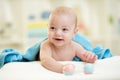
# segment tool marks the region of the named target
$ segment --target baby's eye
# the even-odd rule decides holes
[[[68,29],[66,28],[61,29],[64,31],[68,31]]]
[[[55,30],[55,27],[50,27],[51,30]]]

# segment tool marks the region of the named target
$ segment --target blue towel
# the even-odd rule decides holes
[[[112,55],[109,49],[108,48],[104,48],[102,45],[98,45],[94,48],[93,48],[92,52],[96,54],[98,57],[98,59],[104,59],[105,58],[112,57]]]
[[[1,53],[0,51],[0,68],[6,63],[10,62],[21,61],[23,60],[23,56],[20,54],[21,53],[16,50],[11,48],[8,49],[4,49]]]
[[[0,51],[0,68],[5,64],[11,62],[23,62],[32,61],[36,60],[36,57],[39,57],[40,46],[42,42],[40,40],[39,42],[35,44],[29,48],[27,50],[25,53],[22,53],[15,49],[9,48],[4,49],[1,53]],[[87,50],[92,52],[98,56],[98,59],[102,59],[110,57],[112,57],[112,55],[109,49],[105,48],[104,47],[100,45],[95,47],[96,48],[92,48],[92,44],[91,43],[84,35],[77,33],[73,39],[73,41],[74,41],[80,44],[81,45]],[[73,60],[76,61],[81,61],[81,59],[76,56]]]

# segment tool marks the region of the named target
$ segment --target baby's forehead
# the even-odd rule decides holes
[[[77,17],[73,10],[71,8],[67,7],[59,7],[57,8],[51,12],[49,19],[50,21],[54,18],[55,20],[57,18],[58,19],[57,17],[59,16],[63,16],[61,15],[65,16],[67,16],[65,17],[72,21],[71,23],[74,23],[76,26],[77,22]],[[55,17],[56,17],[56,18],[55,18]]]
[[[73,12],[71,8],[65,7],[60,7],[51,12],[51,15],[68,15],[76,17],[74,16],[76,16],[74,12]]]
[[[52,20],[56,19],[54,20],[58,19],[56,20],[61,19],[62,19],[62,20],[66,18],[66,20],[73,21],[71,22],[76,22],[76,18],[75,14],[71,13],[73,12],[63,11],[58,11],[51,13],[51,14],[49,19]]]

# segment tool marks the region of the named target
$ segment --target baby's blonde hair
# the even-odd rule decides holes
[[[73,10],[71,10],[73,9],[68,7],[62,6],[58,7],[56,9],[51,12],[50,16],[56,14],[54,15],[58,14],[56,15],[62,14],[66,14],[72,16],[70,17],[74,17],[75,23],[75,28],[77,25],[77,17]]]

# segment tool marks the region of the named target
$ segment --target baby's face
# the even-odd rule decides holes
[[[52,15],[50,18],[49,24],[48,27],[48,38],[53,44],[57,46],[61,46],[69,43],[73,37],[76,32],[75,23],[75,19],[69,15],[62,14],[60,15]]]

